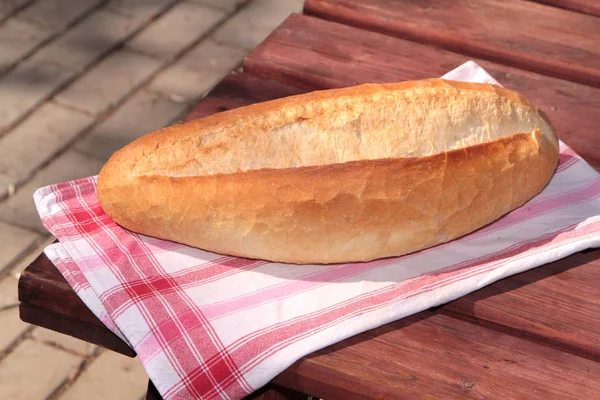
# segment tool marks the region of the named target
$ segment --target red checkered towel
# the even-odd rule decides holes
[[[212,398],[238,399],[259,388],[299,358],[348,337],[460,297],[507,276],[551,262],[587,248],[600,246],[600,175],[565,145],[561,144],[560,164],[550,183],[543,192],[523,206],[483,229],[458,240],[403,257],[340,265],[290,265],[224,256],[132,233],[118,226],[106,216],[96,200],[96,177],[44,187],[35,192],[35,201],[43,223],[60,241],[44,251],[90,309],[114,332],[134,348],[152,381],[165,399]],[[495,83],[477,64],[469,62],[444,77],[450,79]]]

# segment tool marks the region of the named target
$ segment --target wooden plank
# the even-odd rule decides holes
[[[512,333],[525,332],[537,340],[558,348],[596,360],[600,362],[600,283],[600,249],[584,253],[579,253],[565,259],[503,280],[459,299],[441,308],[444,313],[486,326],[492,327]]]
[[[350,86],[368,82],[389,82],[438,77],[471,58],[420,44],[303,15],[292,15],[259,46],[246,57],[244,70],[253,75],[304,88],[315,88],[319,89]],[[600,168],[600,119],[597,114],[600,107],[600,89],[505,66],[487,61],[475,59],[504,85],[523,93],[548,114],[562,140],[563,140],[595,167]]]
[[[304,12],[324,18],[418,42],[430,44],[460,53],[594,86],[600,87],[600,18],[523,0],[485,0],[471,1],[437,0],[418,1],[406,0],[389,1],[385,0],[306,0]]]
[[[600,1],[596,0],[534,0],[534,1],[561,8],[575,11],[596,16],[600,16]]]
[[[328,399],[360,400],[365,399],[503,399],[576,399],[597,397],[600,385],[597,375],[600,371],[600,363],[563,352],[519,338],[438,314],[424,312],[353,337],[303,358],[277,377],[273,382]]]
[[[231,72],[195,107],[185,116],[184,121],[188,121],[204,117],[219,112],[251,104],[275,99],[301,93],[306,91],[291,86],[283,85],[279,83],[254,77],[248,74],[237,72]]]

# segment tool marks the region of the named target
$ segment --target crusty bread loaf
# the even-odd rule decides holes
[[[550,122],[540,110],[515,92],[497,86],[430,79],[393,84],[369,84],[348,88],[314,92],[240,108],[150,133],[115,153],[99,174],[98,195],[101,206],[113,220],[129,230],[223,254],[293,263],[329,263],[361,261],[406,254],[460,237],[483,226],[525,203],[546,186],[558,162],[558,141]]]

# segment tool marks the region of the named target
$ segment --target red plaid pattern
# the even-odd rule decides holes
[[[455,241],[402,257],[363,263],[324,266],[312,265],[299,267],[261,261],[222,256],[125,231],[106,216],[97,201],[95,177],[45,187],[36,192],[35,199],[43,224],[61,241],[46,248],[46,253],[85,303],[107,326],[135,349],[155,385],[165,399],[219,398],[238,399],[259,388],[300,357],[358,333],[452,300],[507,276],[553,261],[589,247],[600,246],[600,175],[562,143],[560,162],[552,181],[544,191],[525,205],[487,227]],[[469,62],[444,77],[450,79],[496,83],[476,64]]]

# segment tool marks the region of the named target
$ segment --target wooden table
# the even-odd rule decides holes
[[[600,162],[600,2],[593,0],[490,1],[421,0],[306,0],[304,15],[292,15],[244,60],[244,73],[230,73],[186,118],[193,119],[240,106],[316,89],[349,86],[365,82],[390,82],[439,76],[470,59],[477,61],[506,86],[523,92],[548,113],[562,139],[598,170]],[[265,399],[302,398],[301,392],[328,399],[467,398],[537,399],[600,398],[600,250],[589,250],[498,282],[448,304],[356,336],[300,359],[252,397]],[[130,356],[136,354],[111,332],[86,308],[48,259],[42,254],[23,272],[19,285],[20,310],[23,321],[52,329]],[[159,398],[150,383],[148,398]]]

